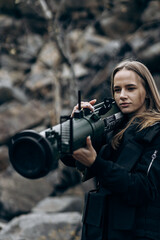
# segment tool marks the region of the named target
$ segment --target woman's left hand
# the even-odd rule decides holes
[[[97,156],[97,154],[95,150],[92,145],[92,143],[89,135],[86,140],[86,146],[85,148],[81,148],[73,152],[73,155],[71,156],[75,157],[73,158],[80,162],[87,167],[90,167],[94,162]]]

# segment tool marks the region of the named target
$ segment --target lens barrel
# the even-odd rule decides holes
[[[57,166],[57,161],[54,161],[53,149],[49,141],[38,133],[32,130],[26,130],[16,134],[11,140],[10,144],[9,145],[9,155],[10,161],[14,169],[21,175],[25,177],[30,179],[34,179],[42,177],[48,174],[51,170],[56,168]]]

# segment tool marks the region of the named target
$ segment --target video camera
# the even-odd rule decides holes
[[[80,93],[79,95],[79,101],[78,110],[74,113],[74,117],[66,116],[61,117],[60,124],[47,129],[39,133],[33,130],[25,130],[18,133],[14,136],[12,138],[9,145],[9,155],[10,161],[14,169],[21,175],[27,178],[32,179],[36,179],[45,176],[52,170],[56,169],[58,166],[58,160],[64,156],[73,153],[73,151],[77,149],[85,146],[86,142],[86,137],[90,135],[92,143],[95,148],[100,142],[105,133],[112,131],[122,120],[123,116],[113,99],[104,99],[104,101],[94,106],[95,110],[93,112],[88,109],[81,109],[81,104]]]

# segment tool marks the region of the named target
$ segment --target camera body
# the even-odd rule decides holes
[[[27,178],[31,179],[35,179],[40,178],[47,175],[50,171],[56,169],[58,166],[58,160],[64,156],[68,154],[72,154],[74,150],[85,146],[87,136],[90,136],[94,147],[100,144],[100,141],[106,133],[112,131],[121,122],[123,118],[122,114],[115,103],[113,99],[105,99],[104,102],[95,105],[95,111],[93,112],[87,109],[81,109],[76,111],[73,118],[69,116],[61,117],[60,124],[47,129],[39,133],[33,130],[25,130],[16,134],[11,140],[9,146],[9,155],[10,161],[14,169],[21,175]]]

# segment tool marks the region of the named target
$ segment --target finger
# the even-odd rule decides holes
[[[74,113],[77,109],[78,111],[78,103],[73,109],[72,114],[71,112],[71,117],[75,116],[74,115]]]
[[[94,111],[94,108],[91,103],[90,105],[90,102],[83,102],[81,105],[82,108],[87,108],[91,110],[92,111]]]
[[[92,105],[94,105],[95,104],[97,100],[95,99],[92,100],[88,102]]]
[[[74,159],[79,160],[81,156],[82,152],[81,154],[81,149],[77,149],[79,150],[74,151],[72,155]]]
[[[86,139],[87,149],[88,147],[88,149],[92,147],[92,143],[91,138],[89,135]]]
[[[92,100],[88,102],[83,102],[82,100],[81,105],[82,108],[87,108],[91,110],[92,111],[94,111],[94,107],[91,105],[94,105],[97,100],[95,99]],[[71,117],[75,116],[74,115],[74,112],[79,109],[77,108],[79,107],[78,104],[73,108],[72,114],[71,112]]]

